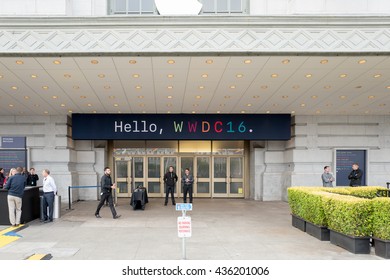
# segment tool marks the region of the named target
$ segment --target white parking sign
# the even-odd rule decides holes
[[[178,237],[183,238],[187,237],[191,237],[192,233],[192,229],[191,218],[192,217],[186,216],[182,217],[178,217],[177,223],[178,231]]]

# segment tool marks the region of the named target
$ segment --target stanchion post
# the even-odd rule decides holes
[[[69,206],[68,210],[72,210],[71,207],[71,186],[68,186],[68,208]]]

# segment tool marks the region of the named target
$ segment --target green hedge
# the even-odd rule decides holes
[[[390,240],[390,198],[380,197],[381,198],[376,198],[372,200],[373,208],[373,224],[372,228],[373,236],[384,240]]]
[[[386,188],[385,187],[377,186],[367,186],[363,187],[347,187],[327,188],[320,189],[326,192],[335,193],[345,195],[349,195],[364,198],[375,198],[378,190],[386,190]]]
[[[328,224],[328,228],[338,232],[353,236],[370,236],[372,232],[373,210],[373,205],[372,200],[350,196],[327,193],[323,195],[323,204],[324,210]]]

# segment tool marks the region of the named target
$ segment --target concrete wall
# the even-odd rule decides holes
[[[58,188],[58,192],[64,202],[68,202],[68,186],[86,185],[91,186],[97,186],[98,178],[102,175],[105,162],[105,141],[96,142],[90,141],[78,141],[76,142],[71,139],[71,120],[66,116],[2,116],[0,119],[0,128],[1,136],[27,136],[27,146],[29,150],[29,158],[28,167],[34,167],[40,177],[39,185],[42,185],[42,180],[41,171],[46,168],[50,170]],[[74,189],[72,192],[72,200],[83,199],[97,199],[98,189]],[[95,148],[97,142],[100,146]]]
[[[251,162],[254,162],[254,172],[251,172],[252,193],[251,198],[259,200],[287,200],[286,190],[290,186],[306,186],[321,185],[321,175],[323,171],[323,166],[330,165],[335,169],[335,150],[347,148],[358,149],[367,149],[367,184],[386,186],[386,182],[390,180],[390,116],[294,116],[292,126],[292,139],[287,142],[267,142],[263,147],[257,142],[251,143]]]

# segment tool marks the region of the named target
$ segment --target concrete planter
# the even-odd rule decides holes
[[[304,232],[306,231],[306,221],[303,219],[293,214],[291,214],[292,218],[292,226]]]
[[[346,235],[332,230],[330,230],[330,242],[333,244],[341,247],[352,253],[357,254],[369,254],[370,252],[370,237],[358,237]]]
[[[375,245],[375,255],[386,259],[390,259],[390,240],[385,240],[379,239],[374,237]]]
[[[307,233],[320,240],[321,241],[329,241],[330,239],[330,232],[328,228],[326,227],[316,225],[306,221],[306,233]]]

